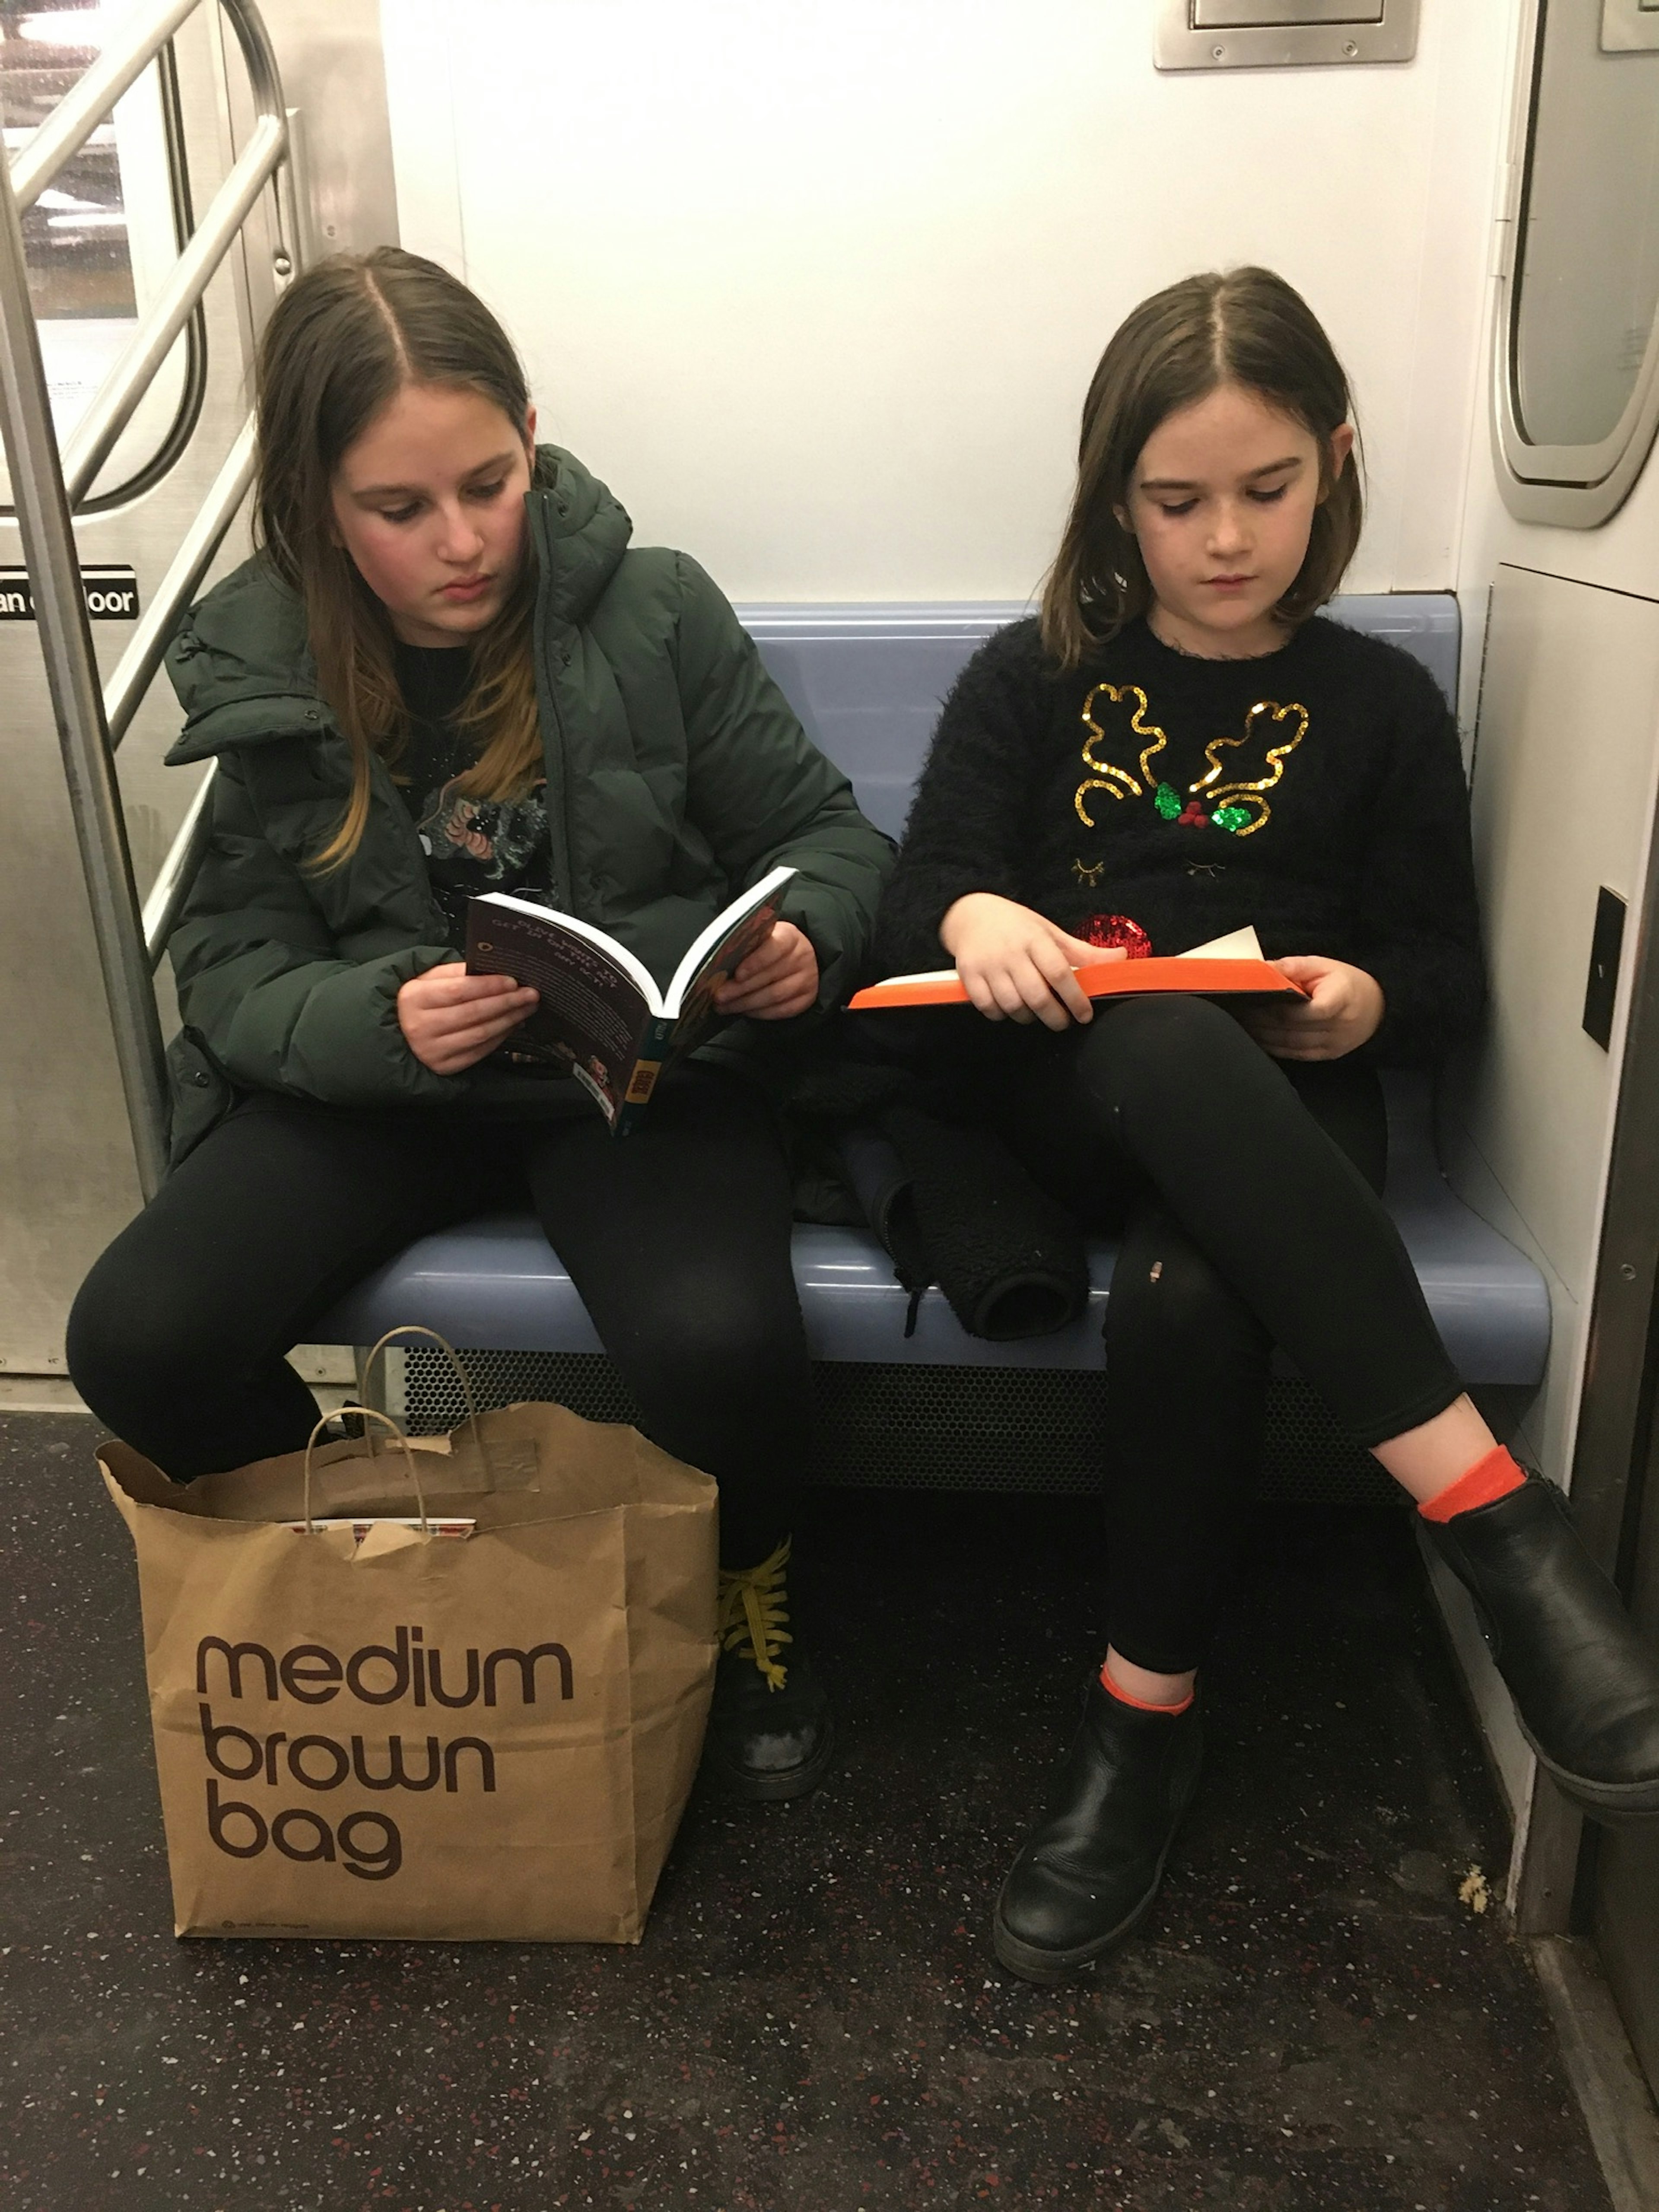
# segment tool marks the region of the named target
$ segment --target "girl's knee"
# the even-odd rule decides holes
[[[1165,994],[1130,1000],[1108,1007],[1090,1028],[1084,1048],[1097,1047],[1103,1054],[1145,1054],[1166,1062],[1172,1057],[1182,1057],[1201,1062],[1229,1059],[1240,1049],[1257,1050],[1232,1015],[1212,1000],[1185,994]]]
[[[1182,994],[1126,1001],[1097,1018],[1081,1042],[1080,1079],[1112,1115],[1150,1116],[1158,1125],[1219,1100],[1235,1109],[1265,1080],[1283,1085],[1283,1075],[1229,1012],[1211,1001]]]
[[[1108,1318],[1109,1343],[1116,1354],[1171,1364],[1189,1376],[1265,1357],[1267,1339],[1255,1315],[1172,1220],[1163,1235],[1149,1231],[1125,1244],[1113,1275]]]
[[[171,1293],[167,1285],[149,1280],[137,1282],[106,1254],[94,1267],[75,1297],[65,1329],[66,1365],[77,1390],[95,1412],[122,1406],[136,1390],[148,1397],[173,1387],[182,1392],[197,1385],[204,1370],[220,1359],[221,1348],[210,1342],[208,1322],[195,1301]]]
[[[1168,1239],[1149,1238],[1130,1263],[1140,1280],[1121,1285],[1144,1313],[1155,1318],[1160,1334],[1182,1338],[1204,1338],[1217,1322],[1226,1320],[1237,1300],[1211,1263],[1182,1237],[1173,1233]],[[1120,1287],[1115,1273],[1113,1288],[1115,1297]]]

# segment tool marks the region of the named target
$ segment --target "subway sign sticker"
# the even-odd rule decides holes
[[[92,620],[137,621],[141,610],[135,570],[129,566],[111,564],[83,567],[81,571],[82,588],[88,614]],[[35,612],[32,586],[27,569],[20,566],[0,566],[0,621],[34,622]]]

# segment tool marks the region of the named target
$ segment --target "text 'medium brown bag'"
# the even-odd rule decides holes
[[[137,1547],[154,1735],[179,1934],[230,1936],[637,1942],[698,1762],[715,1659],[716,1486],[625,1426],[589,1423],[557,1405],[526,1403],[484,1414],[447,1437],[372,1443],[381,1414],[364,1417],[370,1435],[179,1486],[118,1442],[101,1448],[105,1479]]]

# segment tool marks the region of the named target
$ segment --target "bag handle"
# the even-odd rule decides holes
[[[467,1418],[487,1478],[493,1483],[495,1475],[480,1425],[479,1411],[468,1372],[456,1349],[440,1333],[420,1324],[408,1324],[388,1330],[366,1353],[358,1368],[358,1396],[366,1398],[368,1376],[374,1361],[396,1338],[418,1334],[437,1344],[448,1358],[459,1380],[467,1412]],[[370,1456],[377,1455],[372,1431],[369,1449]]]
[[[383,1424],[391,1432],[404,1453],[410,1485],[419,1510],[421,1530],[424,1534],[430,1534],[426,1503],[412,1449],[392,1417],[376,1409],[358,1406],[348,1406],[339,1410],[354,1414],[368,1423]],[[303,1474],[303,1504],[307,1534],[316,1533],[312,1508],[313,1459],[317,1441],[335,1415],[323,1415],[314,1425],[306,1448]]]

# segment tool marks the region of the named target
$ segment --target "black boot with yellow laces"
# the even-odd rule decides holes
[[[753,1801],[787,1799],[805,1795],[820,1781],[832,1755],[834,1729],[827,1699],[789,1629],[785,1576],[791,1547],[787,1538],[768,1559],[750,1570],[720,1570],[718,1622],[720,1648],[703,1755],[704,1765],[732,1793]]]

